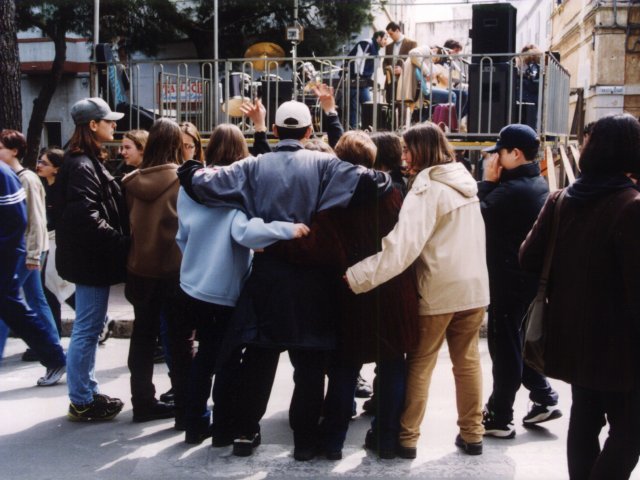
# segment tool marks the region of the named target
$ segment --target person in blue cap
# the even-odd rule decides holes
[[[549,193],[548,185],[541,175],[540,167],[536,160],[540,145],[539,137],[531,127],[521,124],[513,124],[503,128],[495,145],[484,150],[490,154],[485,166],[485,179],[478,184],[478,193],[486,228],[487,263],[489,272],[491,302],[488,314],[488,345],[492,361],[493,389],[485,408],[483,421],[486,435],[506,439],[514,438],[513,409],[516,394],[522,384],[530,391],[531,409],[522,420],[525,427],[558,418],[563,414],[557,407],[558,396],[545,377],[523,363],[522,348],[522,319],[536,292],[538,281],[537,277],[521,270],[518,260],[519,247],[532,227]]]

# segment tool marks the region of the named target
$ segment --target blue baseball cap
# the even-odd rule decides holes
[[[540,141],[535,131],[530,126],[522,124],[513,124],[505,127],[500,131],[498,140],[494,146],[483,149],[484,152],[493,153],[498,151],[503,148],[511,149],[516,148],[525,151],[531,149],[539,149]]]

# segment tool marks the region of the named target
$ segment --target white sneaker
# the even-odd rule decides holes
[[[547,406],[543,405],[533,402],[533,406],[531,408],[529,412],[523,419],[523,425],[533,425],[545,422],[551,420],[559,418],[562,416],[561,410],[555,406]]]
[[[54,368],[47,368],[45,376],[38,379],[37,384],[39,386],[50,386],[54,385],[59,382],[66,371],[66,366],[61,366]]]

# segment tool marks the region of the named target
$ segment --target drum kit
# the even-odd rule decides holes
[[[257,97],[262,98],[264,103],[268,110],[274,110],[269,116],[274,116],[276,108],[284,101],[293,99],[307,103],[312,111],[313,115],[318,122],[321,115],[320,107],[313,92],[314,88],[323,83],[331,83],[331,80],[343,76],[339,75],[343,69],[325,60],[316,59],[320,66],[319,72],[311,61],[299,62],[294,73],[296,81],[284,80],[278,73],[278,69],[284,62],[285,53],[282,47],[274,43],[268,42],[260,42],[251,46],[245,51],[244,56],[252,66],[253,72],[259,72],[259,80],[254,80],[250,74],[245,72],[230,72],[224,89],[222,110],[232,117],[238,118],[243,116],[241,109],[242,104]],[[292,84],[297,85],[294,92]]]

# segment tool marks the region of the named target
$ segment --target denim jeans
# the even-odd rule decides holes
[[[19,285],[23,290],[25,300],[29,306],[36,314],[38,318],[45,326],[49,330],[51,335],[60,339],[59,335],[52,312],[45,296],[42,281],[41,270],[29,270],[26,266],[25,257],[21,257],[18,261],[16,273]],[[40,265],[44,266],[46,258],[47,252],[43,252],[40,259]]]
[[[56,330],[40,320],[33,310],[29,308],[20,292],[20,286],[17,275],[13,273],[1,272],[4,276],[0,281],[0,316],[6,324],[0,330],[0,358],[1,358],[9,328],[17,335],[25,341],[29,347],[33,349],[40,359],[41,363],[48,368],[54,368],[65,365],[65,356]],[[18,263],[24,264],[24,257],[19,257],[16,261],[14,272],[18,269]],[[35,271],[37,277],[39,278],[39,272]]]
[[[71,402],[77,405],[86,405],[92,402],[94,394],[99,393],[97,381],[95,377],[95,363],[99,336],[103,328],[106,318],[110,290],[110,286],[92,286],[76,284],[76,318],[74,323],[67,355],[67,380],[69,395]]]
[[[358,108],[362,103],[371,101],[371,93],[368,87],[362,86],[360,88],[354,87],[350,87],[350,108],[349,125],[352,130],[358,128],[358,113],[362,113],[360,107],[360,112],[358,112]]]
[[[58,343],[60,339],[53,315],[44,293],[40,270],[27,270],[24,253],[17,260],[16,276],[18,288],[22,288],[24,296],[26,302],[50,335],[57,337]],[[9,331],[5,324],[0,327],[0,358],[3,351]],[[41,265],[44,265],[47,252],[43,252],[41,258]]]

